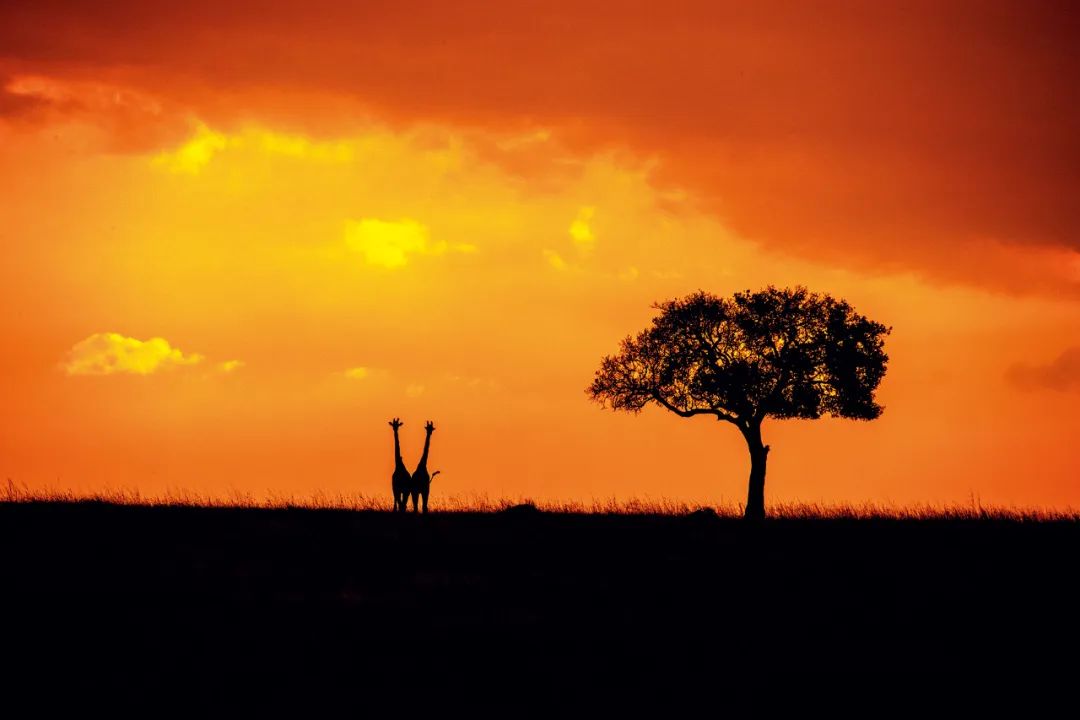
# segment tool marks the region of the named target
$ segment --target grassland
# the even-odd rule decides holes
[[[903,678],[985,682],[1035,671],[1049,678],[1075,669],[1072,656],[1078,634],[1080,521],[1075,514],[978,508],[857,508],[779,507],[765,524],[748,524],[734,516],[737,510],[658,501],[521,508],[516,502],[461,500],[427,516],[385,513],[379,500],[360,498],[180,498],[35,496],[13,489],[0,507],[7,654],[18,659],[19,683],[50,679],[66,686],[196,693],[274,686],[351,693],[414,682],[423,687],[446,683],[480,693],[492,683],[523,682],[538,688],[604,681],[643,691],[665,681],[704,682],[711,693],[737,692],[749,682],[771,686],[795,678],[864,683]]]
[[[211,494],[183,488],[149,495],[135,488],[109,488],[91,491],[33,487],[18,484],[9,479],[0,489],[0,503],[91,503],[148,507],[183,507],[196,508],[345,510],[358,512],[385,511],[390,507],[389,497],[350,493],[320,491],[305,495],[269,490],[260,494],[239,491]],[[1080,511],[1071,509],[984,505],[974,494],[966,504],[899,504],[867,502],[859,504],[834,504],[803,502],[782,502],[769,504],[768,509],[770,519],[959,520],[983,519],[1025,522],[1069,521],[1080,522]],[[515,507],[530,506],[549,514],[677,516],[706,512],[721,518],[742,518],[742,503],[680,500],[661,497],[595,498],[586,501],[537,499],[525,496],[493,498],[485,494],[446,495],[435,494],[431,502],[432,513],[484,513],[503,512]]]

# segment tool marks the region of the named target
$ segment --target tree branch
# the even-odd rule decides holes
[[[681,417],[690,417],[698,415],[715,415],[718,419],[723,420],[739,425],[739,419],[738,417],[723,410],[714,408],[698,408],[690,410],[681,410],[662,397],[655,390],[652,394],[652,398],[663,407]]]

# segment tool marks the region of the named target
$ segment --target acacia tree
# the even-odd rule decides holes
[[[883,410],[873,396],[887,368],[883,337],[892,329],[856,313],[847,302],[801,288],[781,289],[770,286],[760,292],[738,292],[728,299],[700,291],[681,299],[654,304],[660,313],[647,330],[623,340],[619,354],[605,357],[586,393],[604,407],[636,413],[652,403],[683,417],[708,415],[737,426],[748,444],[751,463],[745,518],[758,519],[765,517],[764,488],[769,447],[762,442],[761,426],[764,419],[817,419],[823,415],[868,420],[877,418]]]

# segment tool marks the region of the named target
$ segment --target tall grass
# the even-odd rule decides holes
[[[262,494],[232,490],[220,494],[202,493],[185,489],[171,489],[161,493],[148,494],[133,488],[107,488],[88,492],[51,488],[31,488],[8,479],[0,491],[0,503],[98,503],[120,505],[210,508],[317,509],[361,511],[390,511],[388,497],[352,493],[316,491],[306,496],[270,490]],[[1080,522],[1080,512],[1071,508],[1059,509],[987,506],[973,498],[969,504],[934,504],[900,505],[892,503],[832,504],[797,502],[777,502],[766,505],[770,517],[776,519],[849,519],[962,520],[1063,521]],[[485,494],[432,496],[430,510],[443,513],[492,513],[527,504],[547,513],[590,515],[678,516],[701,512],[725,518],[740,518],[744,507],[735,501],[721,504],[651,497],[595,498],[587,500],[563,500],[535,499],[523,496],[493,498]]]

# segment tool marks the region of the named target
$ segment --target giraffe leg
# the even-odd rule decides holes
[[[423,512],[425,515],[428,511],[428,504],[429,490],[423,490],[422,493],[422,504]]]

